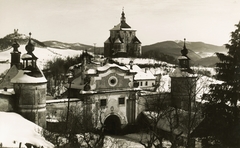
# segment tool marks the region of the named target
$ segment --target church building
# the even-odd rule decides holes
[[[104,43],[104,56],[107,57],[140,57],[142,52],[140,40],[137,38],[136,34],[136,30],[133,29],[127,24],[125,14],[123,10],[121,15],[120,22],[120,23],[112,28],[110,31],[110,36]]]

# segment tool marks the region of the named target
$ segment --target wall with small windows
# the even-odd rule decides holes
[[[138,82],[140,88],[145,89],[149,89],[153,88],[155,84],[155,80],[140,80],[136,81]]]

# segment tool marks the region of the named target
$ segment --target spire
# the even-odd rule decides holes
[[[121,18],[121,22],[125,22],[126,20],[124,11],[124,7],[123,7],[121,15],[122,15]]]
[[[182,56],[186,56],[187,58],[188,50],[186,47],[186,42],[185,44],[186,40],[184,37],[184,43],[182,51],[181,49]]]

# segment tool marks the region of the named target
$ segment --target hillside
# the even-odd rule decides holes
[[[157,58],[155,59],[160,60],[173,64],[179,63],[178,62],[177,58],[181,55],[181,50],[184,47],[173,41],[163,41],[165,42],[160,42],[155,44],[144,46],[142,48],[142,56],[145,58]],[[187,47],[187,48],[189,51],[188,55],[192,62],[196,61],[200,59],[201,59],[201,57],[190,49],[190,48]]]
[[[43,43],[48,47],[60,49],[66,49],[81,50],[88,50],[88,51],[93,49],[93,46],[81,44],[79,43],[65,43],[58,41],[44,41]]]
[[[212,57],[208,57],[200,59],[196,61],[195,60],[195,65],[198,66],[199,65],[207,67],[214,67],[217,62],[221,62],[220,61],[217,56],[210,56]]]
[[[20,45],[27,44],[28,40],[29,40],[29,36],[25,35],[26,34],[13,33],[11,34],[9,34],[2,38],[0,38],[0,51],[6,50],[10,48],[11,48],[12,45],[14,40],[16,40]],[[36,47],[46,47],[46,45],[45,44],[41,42],[36,39],[32,38],[32,39],[34,42]]]

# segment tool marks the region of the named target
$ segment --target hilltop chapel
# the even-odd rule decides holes
[[[113,27],[110,31],[110,36],[104,43],[104,56],[107,57],[140,57],[142,53],[141,44],[140,40],[137,38],[136,34],[136,30],[133,29],[127,24],[125,14],[123,9],[121,16],[119,24]]]

